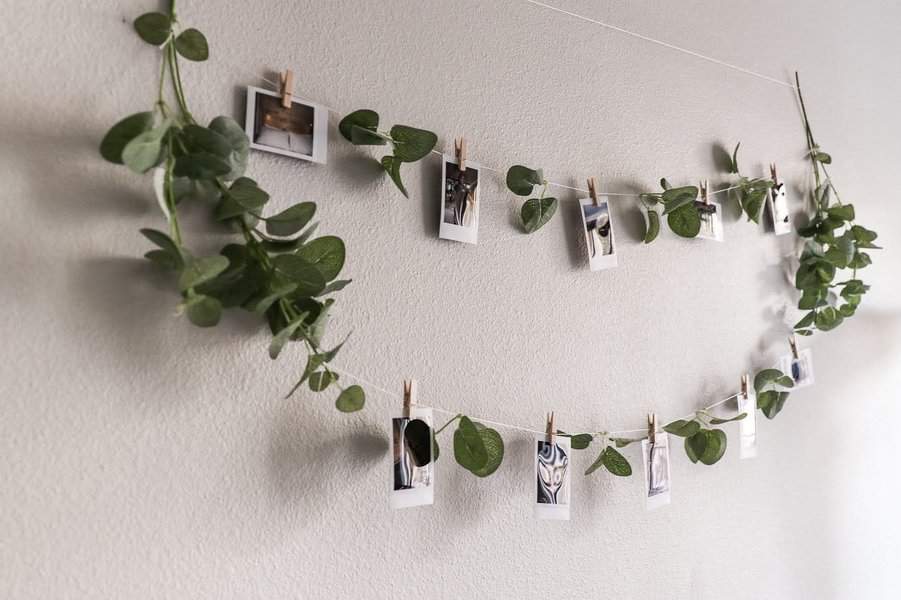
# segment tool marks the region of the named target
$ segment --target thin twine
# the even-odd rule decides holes
[[[329,365],[330,370],[360,382],[396,401],[403,401],[403,395],[389,390],[351,372]],[[473,415],[470,417],[480,423],[523,432],[537,434],[545,434],[547,431],[524,427],[519,425],[486,419]],[[698,412],[708,411],[718,407],[738,397],[742,392],[738,392],[699,410],[679,418],[670,421],[666,421],[664,426],[679,420],[685,420],[695,418]],[[593,434],[608,437],[617,437],[618,435],[647,432],[647,428],[630,430],[598,431],[592,432]],[[452,416],[464,414],[459,411],[452,411],[432,405],[417,402],[418,406],[429,408],[436,412]]]
[[[702,54],[695,51],[644,35],[582,15],[575,13],[535,0],[523,0],[527,3],[576,18],[626,35],[695,57],[760,79],[797,90],[795,85],[767,75]]]

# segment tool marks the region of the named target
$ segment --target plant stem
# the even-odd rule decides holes
[[[463,416],[462,414],[458,414],[452,418],[440,428],[434,432],[436,436],[439,434],[447,427],[452,423],[459,419]]]

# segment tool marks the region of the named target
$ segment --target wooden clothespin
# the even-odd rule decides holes
[[[292,96],[294,85],[294,78],[292,70],[289,69],[280,74],[280,80],[281,88],[280,92],[281,96],[281,105],[285,108],[290,108],[292,104]]]
[[[589,177],[587,181],[588,188],[590,197],[595,207],[598,207],[598,202],[596,186],[596,181],[595,177]]]
[[[403,395],[403,411],[402,416],[409,419],[411,415],[411,407],[416,404],[416,399],[417,383],[415,379],[404,380],[403,387],[404,394]]]
[[[546,433],[547,443],[551,444],[555,444],[556,440],[556,435],[555,416],[554,412],[550,412],[547,417]]]
[[[799,356],[797,346],[797,342],[796,337],[793,333],[789,338],[789,342],[793,358],[798,360]]]
[[[656,444],[657,418],[656,413],[649,413],[647,418],[648,424],[648,440],[650,444]]]
[[[459,170],[461,172],[465,172],[466,168],[465,162],[466,160],[466,143],[465,138],[461,137],[459,138],[455,138],[455,152]]]
[[[774,185],[778,183],[777,172],[775,163],[771,163],[770,166],[771,178],[774,184]]]
[[[709,187],[709,180],[705,179],[704,181],[699,184],[701,197],[705,205],[709,205],[710,204],[708,191]]]
[[[742,375],[741,380],[741,394],[746,401],[749,397],[749,376],[747,373]]]

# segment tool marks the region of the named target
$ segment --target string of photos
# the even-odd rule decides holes
[[[271,196],[246,173],[249,151],[255,149],[322,164],[328,160],[328,107],[293,96],[293,73],[283,73],[278,91],[249,87],[244,125],[222,115],[201,126],[189,108],[178,61],[206,61],[210,54],[207,39],[198,29],[181,27],[173,0],[167,12],[144,13],[133,22],[139,38],[161,50],[158,92],[150,110],[124,117],[109,130],[99,146],[102,157],[140,174],[152,173],[152,186],[168,230],[142,229],[141,233],[155,246],[144,256],[172,274],[180,297],[177,310],[199,327],[217,326],[225,309],[240,309],[254,313],[268,325],[272,335],[268,350],[274,360],[290,342],[306,349],[306,364],[288,396],[304,385],[314,392],[337,388],[336,408],[346,413],[363,409],[366,394],[359,384],[345,385],[339,375],[367,384],[362,378],[331,365],[347,339],[330,348],[324,345],[327,323],[337,297],[352,281],[338,278],[345,262],[346,244],[335,235],[317,235],[316,203],[303,201],[273,214],[265,209]],[[596,447],[598,456],[585,471],[586,476],[603,469],[617,476],[630,476],[634,470],[620,449],[640,442],[647,503],[651,508],[670,502],[669,436],[679,437],[690,461],[712,466],[725,455],[728,439],[721,425],[738,422],[741,458],[757,455],[756,410],[771,420],[783,409],[791,391],[814,383],[811,349],[799,350],[794,336],[832,330],[854,315],[868,289],[857,273],[868,266],[877,233],[855,223],[854,205],[842,201],[827,170],[833,159],[815,141],[796,73],[795,82],[815,186],[811,192],[809,221],[796,231],[805,240],[794,281],[804,315],[794,326],[788,352],[777,367],[742,376],[738,393],[683,418],[659,424],[656,414],[649,415],[647,431],[561,431],[552,412],[542,430],[490,421],[418,404],[415,382],[405,382],[401,417],[393,419],[392,505],[398,507],[432,503],[440,435],[453,424],[452,448],[455,462],[474,475],[486,478],[498,469],[504,458],[504,441],[493,425],[534,434],[535,513],[541,518],[569,518],[571,452]],[[433,153],[442,155],[440,238],[477,244],[482,170],[497,171],[469,159],[466,139],[456,139],[453,156],[436,151],[436,133],[397,123],[385,129],[376,111],[364,109],[348,113],[337,126],[341,137],[355,146],[383,146],[388,152],[379,160],[384,172],[406,197],[401,170]],[[756,225],[766,211],[776,236],[793,232],[785,186],[772,164],[769,178],[754,178],[740,173],[737,144],[729,160],[730,181],[725,189],[715,190],[708,184],[674,186],[661,177],[659,191],[633,195],[646,221],[645,244],[657,240],[663,220],[677,237],[724,241],[723,203],[733,203]],[[589,268],[593,271],[618,267],[618,249],[609,203],[610,193],[599,192],[595,178],[588,178],[586,196],[579,199]],[[525,199],[520,210],[522,231],[530,235],[549,223],[557,211],[558,199],[547,193],[552,186],[584,191],[547,180],[541,169],[516,164],[505,171],[505,183],[510,192]],[[212,205],[211,218],[230,234],[218,255],[192,254],[179,220],[179,208],[196,202]],[[434,411],[452,415],[440,428],[434,421]]]

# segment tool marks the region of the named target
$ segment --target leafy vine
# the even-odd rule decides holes
[[[162,51],[157,98],[150,111],[133,114],[116,123],[100,142],[100,153],[105,159],[142,175],[153,169],[153,189],[168,224],[168,233],[150,228],[140,232],[157,247],[144,255],[156,265],[174,274],[181,299],[177,309],[199,328],[216,326],[225,308],[241,308],[265,319],[272,333],[268,354],[275,360],[289,341],[300,342],[308,352],[307,365],[291,393],[306,381],[312,391],[321,391],[333,384],[341,390],[336,401],[337,409],[348,412],[362,409],[366,398],[362,387],[355,385],[344,388],[337,383],[338,375],[327,366],[344,343],[327,350],[321,347],[334,295],[351,281],[336,279],[345,262],[345,245],[338,236],[311,238],[318,225],[312,221],[317,204],[304,201],[268,217],[262,212],[270,197],[253,179],[245,176],[250,142],[241,127],[231,117],[218,116],[206,126],[200,125],[189,110],[179,68],[179,57],[193,61],[205,61],[210,53],[206,37],[195,28],[182,29],[176,15],[175,0],[170,1],[168,13],[153,12],[138,16],[133,25],[139,37]],[[180,205],[201,202],[212,206],[212,220],[241,239],[226,244],[216,256],[196,256],[187,248],[179,218]],[[174,107],[167,101],[166,84],[175,100]]]

